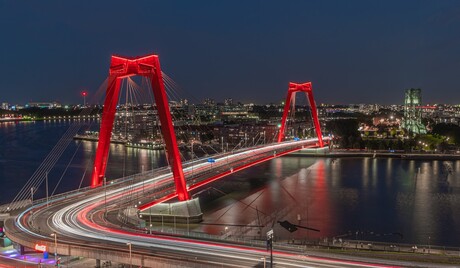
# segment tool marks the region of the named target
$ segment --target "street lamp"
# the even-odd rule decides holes
[[[54,237],[54,252],[55,250],[54,254],[55,264],[57,261],[57,234],[55,233],[53,233],[50,235]]]
[[[428,253],[430,253],[431,249],[431,236],[429,236],[429,246]]]
[[[267,250],[270,250],[270,267],[272,268],[273,266],[273,242],[274,234],[273,229],[270,229],[267,233]]]
[[[129,249],[130,266],[131,268],[132,266],[132,245],[129,241],[126,245],[128,245]]]
[[[34,189],[34,187],[31,187],[31,202],[33,206]]]
[[[194,165],[193,161],[194,155],[193,148],[193,144],[194,140],[192,138],[191,141],[191,176],[193,179],[193,165]]]

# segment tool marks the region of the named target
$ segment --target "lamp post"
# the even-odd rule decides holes
[[[187,235],[190,235],[189,221],[189,217],[185,218],[187,219]]]
[[[31,187],[31,202],[33,206],[34,189],[34,187]]]
[[[103,180],[104,186],[104,197],[105,211],[107,215],[107,191],[106,186],[107,188],[107,180],[105,176],[104,177],[104,182]]]
[[[429,246],[428,253],[430,253],[431,249],[431,236],[429,236]]]
[[[193,160],[194,156],[193,147],[193,139],[191,139],[191,166],[192,164],[191,169],[191,176],[193,179],[193,164],[194,166]]]
[[[129,241],[126,245],[128,246],[129,250],[130,265],[131,268],[132,266],[132,245]]]
[[[267,233],[267,250],[271,251],[270,252],[270,268],[274,267],[273,266],[273,242],[274,234],[273,229],[270,229]]]
[[[54,237],[54,254],[55,264],[57,260],[57,234],[55,233],[53,233],[50,235]]]
[[[149,215],[150,229],[150,234],[152,234],[152,207],[150,207],[149,210]]]
[[[49,205],[49,200],[48,185],[48,172],[46,172],[45,175],[46,192],[46,204],[48,208]]]
[[[141,170],[142,176],[141,175],[142,183],[142,192],[144,197],[145,192],[143,191],[145,191],[144,188],[145,188],[144,185],[144,181],[145,181],[143,176],[144,170],[144,166],[143,164]]]

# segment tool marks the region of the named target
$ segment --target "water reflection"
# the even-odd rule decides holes
[[[244,200],[250,202],[266,215],[273,215],[287,208],[291,209],[283,215],[278,215],[279,219],[320,229],[320,233],[306,232],[301,230],[291,234],[279,226],[275,226],[275,231],[281,238],[312,239],[342,235],[359,231],[367,231],[381,234],[399,232],[404,236],[366,237],[370,239],[419,244],[436,244],[450,246],[460,246],[460,242],[455,238],[460,236],[460,231],[456,227],[460,222],[459,210],[460,206],[460,186],[458,170],[460,161],[452,162],[453,173],[443,173],[443,161],[421,161],[398,159],[360,158],[347,158],[337,159],[284,157],[261,165],[242,174],[229,177],[224,180],[235,180],[235,176],[242,181],[252,178],[261,170],[269,170],[269,175],[265,184],[260,185]],[[249,213],[249,209],[244,210],[244,215],[238,211],[236,201],[224,204],[217,201],[212,205],[219,210],[219,217],[211,210],[205,213],[206,221],[233,224],[243,224],[253,220],[257,217],[256,213]],[[224,216],[233,211],[231,218]],[[222,221],[223,217],[230,221]],[[233,206],[227,212],[228,206]],[[234,192],[240,191],[235,187]]]
[[[459,247],[460,201],[460,161],[447,162],[439,161],[421,161],[398,159],[360,158],[344,158],[332,159],[288,156],[276,159],[233,175],[211,185],[210,189],[200,196],[205,213],[205,221],[211,223],[222,223],[223,227],[201,227],[207,231],[220,233],[227,224],[263,224],[263,229],[256,228],[246,234],[253,235],[262,235],[275,221],[284,220],[322,230],[319,234],[300,230],[291,234],[275,223],[275,232],[280,238],[313,239],[336,236],[359,230],[382,233],[401,232],[404,238],[389,237],[385,238],[397,242],[420,244],[434,244]],[[45,122],[0,124],[0,179],[5,190],[0,197],[2,202],[10,201],[29,178],[67,129],[68,122],[49,121]],[[167,165],[163,152],[129,148],[119,145],[111,145],[107,174],[110,179],[139,172]],[[68,159],[58,163],[50,176],[50,189],[54,187],[78,146],[80,151],[66,172],[66,183],[63,188],[76,189],[85,173],[83,186],[89,184],[96,143],[74,141],[64,155]],[[37,196],[45,193],[43,187],[36,192]],[[445,171],[449,162],[452,171]]]

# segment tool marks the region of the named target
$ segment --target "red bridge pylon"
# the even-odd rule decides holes
[[[324,146],[322,136],[322,134],[318,117],[317,110],[313,95],[311,82],[300,84],[290,82],[284,108],[280,131],[279,130],[278,142],[283,141],[285,134],[286,122],[290,107],[297,92],[305,92],[306,95],[311,107],[311,111],[315,128],[319,143],[319,146],[322,147]]]
[[[111,56],[111,61],[108,84],[105,98],[96,156],[94,163],[91,186],[96,187],[102,185],[106,169],[111,136],[114,122],[117,103],[122,79],[136,75],[144,76],[150,78],[153,92],[157,107],[160,121],[162,134],[166,145],[167,157],[171,166],[177,193],[180,201],[189,200],[190,196],[187,190],[175,134],[164,85],[158,55],[151,55],[132,58],[116,56]]]

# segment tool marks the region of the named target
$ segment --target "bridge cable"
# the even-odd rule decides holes
[[[43,182],[49,173],[70,143],[75,135],[81,127],[80,122],[74,122],[56,144],[51,151],[46,157],[35,171],[31,177],[22,188],[15,197],[10,204],[9,209],[13,210],[22,206],[19,201],[25,200],[29,195],[30,191],[35,192],[39,189],[39,187]],[[93,110],[90,106],[83,108],[79,115],[85,117],[91,113]],[[105,84],[107,79],[102,83]]]

